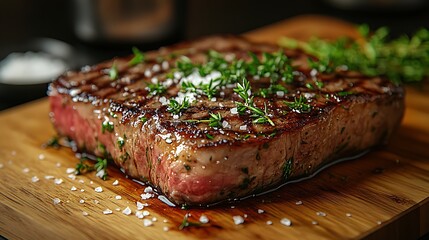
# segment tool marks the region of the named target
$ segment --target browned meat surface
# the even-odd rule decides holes
[[[150,182],[176,203],[194,205],[211,203],[230,198],[235,198],[271,188],[289,179],[310,174],[319,167],[335,159],[353,154],[386,142],[400,123],[404,109],[403,89],[380,77],[369,78],[354,72],[339,70],[331,74],[318,73],[309,69],[306,55],[301,52],[286,50],[286,54],[294,67],[293,80],[277,82],[287,90],[270,92],[264,99],[260,90],[269,87],[271,76],[253,76],[246,74],[250,82],[255,107],[264,111],[272,122],[256,123],[251,110],[247,109],[241,114],[237,114],[237,102],[245,103],[233,89],[237,87],[236,83],[221,87],[210,99],[204,94],[184,93],[181,84],[186,76],[174,73],[181,54],[187,56],[194,63],[205,63],[209,49],[217,51],[226,59],[242,59],[247,62],[251,61],[248,51],[253,52],[262,60],[262,53],[279,51],[276,46],[251,43],[239,37],[211,37],[146,53],[144,62],[136,65],[128,64],[132,57],[118,58],[78,71],[65,73],[50,85],[51,120],[60,135],[70,137],[80,149],[98,155],[103,155],[99,146],[103,145],[116,164],[132,177]],[[169,107],[169,99],[180,99],[177,95],[190,97],[190,106],[175,114]],[[165,92],[156,95],[149,85],[158,83],[166,87]],[[210,126],[210,114],[221,115],[220,126]],[[109,78],[109,70],[114,65],[118,70],[118,77]],[[197,79],[202,77],[194,72],[190,75]]]

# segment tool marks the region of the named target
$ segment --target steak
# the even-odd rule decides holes
[[[204,205],[228,199],[238,198],[275,187],[286,181],[311,174],[322,166],[338,158],[349,156],[386,142],[400,123],[404,112],[404,89],[383,77],[367,77],[342,67],[330,73],[323,73],[311,68],[308,59],[318,60],[298,50],[285,50],[269,44],[253,43],[241,37],[229,36],[214,36],[162,48],[156,51],[113,59],[94,66],[85,66],[79,71],[67,71],[50,85],[49,92],[52,122],[59,135],[72,139],[80,150],[99,156],[107,156],[130,177],[149,182],[176,204]]]

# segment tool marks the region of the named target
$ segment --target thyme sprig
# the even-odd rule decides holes
[[[188,227],[195,226],[200,226],[203,224],[198,222],[193,222],[189,221],[189,213],[186,213],[180,225],[179,226],[179,230],[182,230]]]
[[[260,109],[261,108],[256,107],[253,100],[254,96],[251,96],[251,89],[249,81],[246,79],[244,77],[242,83],[237,83],[237,87],[233,90],[244,100],[244,103],[240,102],[236,102],[237,110],[240,115],[244,115],[248,109],[251,113],[251,117],[254,118],[253,123],[261,124],[268,123],[272,126],[275,126],[274,122],[272,121],[268,115],[267,108],[267,106],[264,102],[264,110]]]
[[[363,25],[358,28],[360,36],[357,40],[345,37],[334,41],[328,41],[317,38],[313,39],[308,42],[301,42],[293,39],[285,38],[280,39],[279,44],[284,47],[295,48],[299,48],[318,58],[316,59],[309,59],[310,66],[320,72],[332,72],[339,68],[345,68],[351,70],[355,70],[369,76],[386,76],[390,80],[396,84],[418,82],[429,76],[429,31],[426,29],[421,29],[411,36],[404,36],[391,40],[388,29],[384,27],[378,29],[371,33],[368,25]]]
[[[101,179],[106,180],[108,179],[108,173],[107,171],[108,163],[107,159],[103,158],[97,158],[97,162],[92,166],[85,163],[87,159],[85,158],[81,158],[79,163],[77,164],[75,168],[76,172],[76,175],[80,175],[89,172],[96,171],[96,176],[100,177]]]
[[[167,111],[174,114],[178,114],[184,110],[186,110],[190,105],[189,100],[185,97],[184,97],[180,104],[176,99],[170,99],[168,106]]]
[[[118,70],[116,62],[114,61],[110,69],[109,70],[109,78],[112,80],[116,80],[118,77]]]
[[[159,95],[164,93],[165,91],[166,93],[166,87],[161,83],[149,83],[146,88],[150,93],[152,95]]]
[[[132,51],[134,55],[134,57],[127,63],[131,66],[133,66],[143,62],[145,58],[144,54],[136,47],[134,47],[133,46]]]
[[[285,101],[284,102],[291,110],[300,113],[306,113],[310,112],[312,107],[310,106],[312,105],[308,104],[307,100],[304,96],[301,95],[297,98],[295,97],[293,102],[289,102]]]
[[[209,123],[207,124],[211,127],[219,128],[222,127],[222,117],[220,113],[215,114],[213,113],[209,113],[210,117],[209,119],[195,119],[186,120],[187,122],[204,123]]]

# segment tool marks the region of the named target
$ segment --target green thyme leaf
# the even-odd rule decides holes
[[[134,53],[134,57],[127,63],[131,66],[133,66],[143,62],[145,57],[144,58],[144,54],[136,47],[134,47],[133,46],[132,51]]]

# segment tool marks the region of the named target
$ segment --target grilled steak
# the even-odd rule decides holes
[[[274,45],[252,43],[239,37],[224,36],[206,38],[176,45],[145,53],[143,62],[140,55],[118,58],[76,71],[68,72],[56,79],[50,86],[51,119],[59,135],[71,138],[81,150],[100,156],[107,155],[131,177],[150,182],[175,203],[192,205],[207,204],[230,198],[235,198],[271,188],[285,181],[312,173],[319,167],[335,159],[357,153],[373,146],[385,143],[400,123],[404,110],[403,88],[381,77],[368,78],[358,73],[337,69],[332,73],[321,73],[309,67],[308,58],[315,59],[297,50],[280,50]]]

